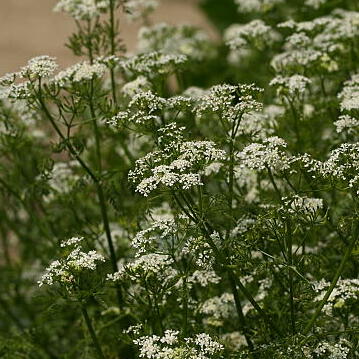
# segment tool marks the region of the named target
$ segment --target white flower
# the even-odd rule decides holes
[[[306,5],[313,8],[318,9],[329,0],[306,0],[305,2],[305,6]]]
[[[138,76],[134,81],[128,82],[123,86],[121,90],[126,96],[131,97],[141,92],[145,92],[150,90],[151,89],[151,85],[147,78],[143,76]]]
[[[105,258],[100,254],[93,250],[88,252],[83,252],[80,246],[82,238],[74,237],[64,242],[60,245],[63,247],[73,245],[74,249],[64,258],[62,258],[51,263],[42,276],[38,283],[40,287],[45,284],[52,285],[56,282],[63,284],[71,284],[75,280],[75,276],[81,272],[88,270],[95,270],[98,262],[104,262]]]
[[[191,59],[199,61],[205,58],[208,59],[214,53],[208,37],[204,32],[189,25],[179,25],[175,26],[164,23],[160,23],[149,27],[142,27],[139,32],[138,37],[138,49],[140,53],[146,53],[154,51],[160,51],[165,54],[171,54],[184,55]]]
[[[76,70],[74,74],[73,81],[75,82],[79,82],[85,80],[90,80],[94,78],[95,76],[98,77],[102,77],[106,70],[106,66],[102,64],[98,63],[90,64],[87,62],[83,62]]]
[[[192,338],[185,338],[181,341],[178,337],[179,332],[174,330],[166,330],[163,337],[160,337],[156,335],[147,336],[143,336],[133,341],[137,345],[139,346],[139,358],[156,359],[173,359],[177,358],[202,359],[209,359],[221,352],[223,350],[223,346],[214,340],[207,334],[203,333],[197,334]]]
[[[308,216],[314,216],[319,210],[323,208],[324,204],[323,203],[323,199],[317,198],[303,197],[297,196],[299,195],[295,195],[291,197],[283,197],[282,200],[283,203],[286,208],[280,208],[292,214],[296,213]]]
[[[284,0],[235,0],[236,5],[237,4],[239,13],[240,12],[246,13],[249,12],[266,12],[276,5],[284,2]]]
[[[202,305],[201,309],[201,313],[205,314],[216,320],[230,319],[236,316],[236,312],[233,294],[228,293],[224,293],[220,296],[213,297],[205,301]],[[222,322],[218,321],[217,323],[223,324]],[[216,323],[214,320],[212,323]]]
[[[193,274],[188,277],[188,283],[198,284],[203,287],[207,287],[210,284],[218,284],[221,280],[221,278],[212,270],[196,270]]]
[[[247,146],[240,152],[236,155],[241,162],[240,166],[253,170],[261,170],[259,171],[270,169],[276,171],[284,171],[290,169],[291,158],[285,153],[283,149],[287,146],[286,142],[282,139],[275,136],[274,137],[270,137],[264,140],[263,143],[253,143]]]
[[[340,339],[339,342],[332,343],[324,341],[319,343],[315,349],[314,348],[313,353],[317,355],[318,358],[329,359],[345,359],[347,358],[350,351],[350,344],[347,340],[343,339]]]
[[[203,354],[213,355],[223,350],[223,346],[217,342],[212,339],[208,334],[204,333],[200,333],[200,334],[195,335],[194,339],[190,338],[186,340],[187,343],[193,343],[200,348],[200,352],[205,353]]]
[[[333,316],[333,310],[336,308],[340,309],[351,302],[354,303],[358,301],[359,297],[359,279],[339,279],[334,289],[331,293],[326,303],[323,308],[323,311],[329,316]],[[331,283],[322,280],[313,284],[314,289],[318,294],[314,299],[314,301],[318,302],[322,300],[330,284]]]
[[[85,237],[73,237],[69,239],[64,241],[60,244],[61,247],[65,247],[74,245],[74,244],[76,245],[81,242],[84,238]]]
[[[165,54],[159,51],[136,55],[131,57],[124,58],[119,61],[119,64],[123,71],[132,75],[143,75],[148,78],[152,78],[161,75],[168,74],[172,73],[183,66],[188,60],[187,56],[180,54]]]
[[[301,75],[295,75],[288,77],[278,76],[271,80],[270,85],[271,86],[277,87],[277,92],[279,96],[288,93],[290,96],[303,95],[308,85],[311,84],[311,80]]]
[[[70,193],[81,177],[74,172],[74,168],[78,166],[78,164],[75,160],[70,162],[56,162],[50,172],[45,174],[49,177],[48,183],[52,191],[45,196],[45,201],[50,202],[56,198],[56,194],[64,195]]]
[[[336,131],[339,133],[346,132],[350,133],[354,133],[358,130],[359,124],[359,120],[356,119],[348,115],[343,115],[339,117],[339,120],[335,121],[334,124],[336,127]]]
[[[63,12],[67,13],[75,19],[78,20],[88,20],[92,18],[100,16],[100,15],[105,9],[109,7],[109,2],[105,0],[101,1],[93,0],[61,0],[55,5],[54,10],[56,12]]]
[[[173,263],[173,259],[168,255],[154,253],[150,253],[141,256],[137,258],[133,261],[126,264],[121,264],[119,271],[108,275],[106,279],[113,281],[117,281],[123,279],[127,274],[131,278],[135,279],[139,276],[145,275],[149,273],[156,274],[158,278],[161,278],[161,273],[168,280],[178,274],[170,268]]]
[[[34,77],[34,76],[42,78],[46,78],[51,76],[57,68],[56,59],[45,55],[43,56],[39,56],[29,60],[26,66],[22,68],[20,75],[23,77]]]
[[[352,76],[350,80],[345,82],[344,84],[344,88],[343,89],[338,96],[341,101],[341,102],[340,106],[342,111],[344,110],[348,111],[357,110],[359,109],[359,74],[357,74]]]
[[[179,331],[171,330],[166,330],[163,337],[160,340],[160,342],[165,344],[172,345],[176,343],[178,339],[178,337]]]
[[[225,43],[233,50],[237,50],[244,47],[253,46],[260,49],[265,46],[269,46],[274,42],[279,39],[279,34],[270,27],[265,24],[262,20],[255,20],[243,25],[235,24],[226,29],[224,36]]]
[[[137,233],[131,242],[131,246],[137,250],[136,256],[139,256],[146,252],[149,247],[157,247],[157,250],[167,242],[168,240],[169,244],[177,231],[177,228],[174,219],[170,219],[168,220],[159,220],[153,223],[147,228]]]
[[[134,21],[143,18],[145,18],[151,13],[158,7],[158,1],[156,0],[128,0],[124,3],[124,7],[125,13],[126,15],[129,20]]]
[[[226,121],[232,122],[236,120],[245,113],[256,112],[262,110],[262,104],[255,99],[256,94],[262,92],[262,89],[255,87],[253,84],[249,85],[232,85],[224,84],[222,85],[216,85],[210,88],[201,98],[197,99],[197,103],[195,110],[196,115],[200,118],[204,117],[210,113],[216,114]]]
[[[201,178],[205,174],[205,170],[210,163],[219,161],[225,159],[225,152],[215,148],[215,144],[210,141],[187,141],[183,142],[174,142],[169,144],[166,149],[151,153],[141,159],[136,161],[135,168],[129,172],[129,180],[136,184],[136,191],[147,197],[153,191],[161,186],[167,187],[171,187],[178,185],[183,189],[189,189],[195,186],[199,186],[203,185]],[[174,151],[168,154],[167,150]]]

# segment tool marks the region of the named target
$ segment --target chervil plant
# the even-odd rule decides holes
[[[199,5],[218,30],[217,40],[191,25],[152,24],[151,14],[159,4],[156,0],[54,0],[54,10],[73,18],[77,28],[66,43],[80,61],[66,69],[59,69],[56,59],[44,54],[29,60],[23,67],[0,78],[0,267],[0,357],[12,359],[133,359],[137,358],[154,359],[350,359],[359,358],[359,56],[359,3],[347,0],[203,0]],[[136,53],[128,54],[121,38],[120,25],[124,18],[141,23]]]

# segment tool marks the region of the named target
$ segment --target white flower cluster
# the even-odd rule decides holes
[[[215,261],[215,257],[213,252],[210,246],[206,240],[202,237],[190,237],[185,244],[182,250],[182,254],[185,256],[192,256],[195,260],[195,264],[202,269],[209,271],[213,271],[213,265]]]
[[[274,134],[274,129],[275,121],[271,121],[268,115],[262,112],[251,112],[247,113],[244,113],[242,117],[239,125],[237,134],[242,135],[252,140],[259,141],[263,140],[268,137]]]
[[[139,32],[138,37],[138,49],[140,53],[146,53],[154,51],[160,51],[165,54],[170,54],[185,55],[190,59],[200,61],[211,56],[211,48],[208,36],[204,32],[189,25],[183,25],[175,26],[164,23],[160,23],[150,27],[142,27]]]
[[[56,194],[64,195],[70,193],[81,177],[74,172],[74,168],[78,166],[77,161],[72,161],[70,162],[56,162],[50,172],[46,174],[49,178],[48,183],[52,191],[46,195],[45,200],[46,202],[50,202],[56,198]]]
[[[96,0],[61,0],[55,5],[54,10],[56,12],[61,12],[68,13],[72,17],[77,20],[88,20],[98,16],[106,10],[109,6],[109,0],[103,0],[100,1]]]
[[[58,66],[55,58],[44,55],[33,58],[29,60],[26,66],[22,67],[20,71],[6,74],[0,78],[0,99],[4,99],[25,100],[30,97],[30,93],[31,81],[41,78],[41,79],[45,79],[51,76],[57,68]],[[20,82],[19,84],[14,82],[19,78],[25,78],[29,81]]]
[[[20,73],[20,77],[32,78],[36,77],[37,78],[48,78],[54,73],[58,66],[55,58],[47,56],[48,55],[43,55],[30,59],[25,67],[23,67]]]
[[[284,207],[281,207],[281,210],[291,214],[299,214],[304,216],[308,216],[312,217],[316,215],[319,210],[323,208],[323,200],[318,198],[302,197],[298,195],[295,195],[291,197],[282,197],[282,202]]]
[[[106,69],[105,65],[98,63],[91,64],[84,61],[74,74],[73,81],[78,82],[80,82],[86,80],[90,80],[97,76],[98,77],[102,77],[106,70]]]
[[[233,350],[237,351],[241,349],[242,347],[246,347],[247,346],[247,342],[245,336],[238,331],[234,331],[234,332],[227,333],[220,335],[221,341],[225,343],[225,347],[227,347]]]
[[[40,287],[44,285],[52,285],[55,283],[70,284],[75,280],[77,275],[86,270],[95,270],[97,266],[97,262],[104,262],[105,258],[100,254],[93,250],[88,252],[83,252],[80,244],[83,239],[82,237],[74,237],[61,243],[61,247],[73,247],[72,251],[64,258],[52,262],[48,268],[46,268],[46,272],[42,276],[38,283]]]
[[[146,77],[142,76],[138,76],[135,80],[125,83],[121,89],[122,93],[131,98],[137,94],[141,92],[146,92],[150,91],[152,86],[151,84]]]
[[[263,90],[252,85],[232,85],[224,84],[222,85],[216,85],[210,88],[202,97],[197,100],[197,104],[195,108],[195,112],[198,117],[203,117],[209,113],[217,114],[223,120],[231,122],[238,120],[244,113],[257,112],[262,109],[262,104],[255,99],[255,95]]]
[[[328,2],[328,0],[306,0],[305,3],[308,7],[311,7],[315,9],[319,9],[320,7]]]
[[[349,111],[358,110],[359,108],[359,74],[356,74],[352,76],[350,80],[345,82],[344,87],[340,94],[338,96],[341,101],[340,106],[342,111]]]
[[[278,76],[271,80],[270,85],[271,86],[277,87],[277,92],[278,96],[286,95],[287,94],[292,97],[300,96],[303,95],[307,87],[311,84],[311,80],[301,75],[297,74],[289,77]]]
[[[238,11],[243,13],[256,12],[266,12],[270,10],[275,6],[284,2],[284,0],[235,0],[235,4],[236,3],[238,7]]]
[[[159,51],[136,55],[126,58],[122,58],[119,62],[120,67],[125,73],[130,75],[135,76],[143,75],[148,78],[155,77],[172,73],[178,70],[188,62],[188,57],[184,55],[180,54],[166,54]]]
[[[139,256],[146,252],[150,249],[156,248],[156,250],[163,248],[166,244],[166,241],[170,241],[177,231],[176,224],[174,220],[170,219],[171,220],[160,220],[153,223],[147,228],[137,233],[131,242],[131,246],[136,249],[136,256]]]
[[[270,169],[275,172],[280,171],[284,171],[290,169],[291,159],[284,150],[288,144],[284,140],[278,137],[274,136],[275,137],[270,137],[263,140],[263,143],[253,143],[245,147],[242,151],[237,154],[237,156],[240,162],[240,167],[248,168],[249,169],[259,171]]]
[[[27,81],[17,84],[14,83],[9,86],[8,86],[1,88],[0,86],[0,99],[9,100],[26,100],[30,98],[31,96],[31,90],[30,81]]]
[[[279,34],[261,20],[254,20],[244,25],[234,24],[226,29],[224,36],[224,40],[231,50],[237,50],[246,47],[254,46],[256,48],[261,49],[265,47],[270,45],[279,39]]]
[[[129,180],[136,184],[136,191],[146,197],[153,191],[161,186],[168,187],[178,186],[185,190],[189,189],[195,186],[199,186],[203,185],[201,178],[205,173],[205,169],[212,163],[224,160],[226,155],[225,151],[217,149],[212,141],[187,141],[169,144],[170,154],[165,150],[152,152],[140,159],[136,161],[135,168],[129,172]]]
[[[112,274],[108,274],[107,279],[111,281],[118,281],[123,279],[127,274],[131,279],[136,279],[142,276],[150,273],[154,274],[159,278],[161,278],[161,273],[168,280],[177,274],[171,267],[173,263],[173,259],[168,255],[159,254],[155,253],[152,253],[143,255],[132,262],[125,264],[121,266],[118,272]]]
[[[62,247],[73,246],[71,245],[76,245],[84,240],[84,237],[73,237],[69,239],[62,242],[61,242],[60,246]]]
[[[319,343],[312,353],[315,354],[315,358],[324,359],[347,359],[350,352],[350,343],[346,340],[341,338],[339,341],[334,343],[325,341]]]
[[[339,120],[335,121],[334,124],[336,127],[336,131],[339,133],[346,132],[350,134],[352,133],[356,133],[358,131],[359,125],[359,120],[352,117],[348,115],[343,115],[339,117]]]
[[[256,302],[262,302],[268,295],[270,287],[271,289],[272,283],[273,283],[271,278],[266,278],[258,280],[259,286],[258,290],[254,298]],[[246,315],[255,308],[253,306],[249,301],[243,306],[243,311],[244,315]],[[250,279],[255,279],[252,275]]]
[[[359,298],[359,279],[339,279],[336,286],[330,295],[326,303],[323,308],[323,310],[328,316],[332,316],[335,308],[339,309],[350,303],[356,303]],[[330,285],[331,284],[323,279],[322,280],[313,284],[315,292],[319,293],[313,300],[317,302],[322,300],[327,290]]]
[[[141,91],[134,95],[127,107],[129,109],[120,112],[109,121],[110,124],[115,124],[120,123],[124,121],[132,123],[141,124],[151,123],[158,120],[160,115],[165,107],[167,103],[166,99],[158,96],[152,92],[148,91],[144,92]]]
[[[349,185],[357,174],[357,172],[359,165],[359,143],[343,143],[342,145],[330,152],[329,158],[324,162],[317,165],[319,173],[326,177],[331,176],[335,177],[344,181],[349,181]]]
[[[228,293],[224,293],[220,296],[213,297],[207,300],[201,305],[200,312],[208,317],[204,322],[213,326],[223,326],[223,320],[228,319],[233,319],[236,315],[236,311],[235,307],[233,294]]]
[[[96,77],[101,78],[105,73],[107,69],[106,66],[98,61],[96,61],[92,64],[86,61],[83,62],[78,63],[71,66],[66,69],[59,72],[54,77],[50,79],[50,84],[61,87],[65,87],[69,85],[73,82],[77,83],[77,82],[93,80]]]
[[[213,270],[195,270],[188,278],[188,283],[193,284],[198,284],[202,287],[206,287],[210,284],[216,284],[220,283],[221,279]]]
[[[359,37],[359,13],[341,10],[336,10],[331,15],[317,18],[311,21],[297,22],[290,20],[278,25],[278,27],[288,29],[296,33],[288,37],[284,46],[284,52],[279,54],[274,57],[271,64],[277,72],[296,72],[300,69],[307,72],[311,69],[329,72],[334,72],[338,70],[342,56],[350,52],[350,43]]]
[[[255,225],[256,221],[254,218],[250,218],[249,216],[244,216],[237,220],[236,225],[231,231],[231,237],[234,238],[238,237],[246,233],[247,232]]]
[[[122,111],[118,113],[107,122],[109,125],[115,126],[122,122],[126,122],[143,125],[156,123],[161,124],[160,118],[174,111],[178,114],[184,110],[191,108],[192,104],[192,100],[186,97],[180,96],[171,97],[166,99],[158,96],[151,91],[140,91],[133,95],[133,96],[127,107],[127,111]]]
[[[198,359],[209,359],[218,354],[223,350],[223,346],[214,340],[207,334],[203,333],[197,334],[192,338],[185,338],[182,340],[178,337],[179,333],[178,331],[170,330],[166,330],[163,337],[160,337],[156,335],[148,336],[143,336],[134,340],[134,343],[139,346],[139,358],[156,359],[173,359],[177,358]]]
[[[127,17],[130,21],[135,21],[139,19],[143,19],[147,17],[158,7],[158,1],[156,0],[127,0],[124,4],[124,10]]]

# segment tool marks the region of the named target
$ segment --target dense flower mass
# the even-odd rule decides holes
[[[216,148],[214,143],[210,141],[182,141],[180,142],[172,142],[167,145],[168,147],[162,150],[149,153],[144,157],[136,161],[135,169],[129,172],[129,180],[136,184],[136,191],[145,196],[147,196],[161,185],[165,187],[179,187],[185,190],[189,189],[195,186],[203,186],[202,177],[208,174],[208,167],[212,164],[224,160],[225,156],[225,152]]]
[[[37,56],[0,78],[0,358],[11,359],[359,359],[359,35],[359,3],[349,0],[203,0],[199,1],[131,0],[56,0],[54,10],[68,15],[74,22],[66,47],[79,59],[67,68],[58,69],[57,60],[49,55]],[[186,14],[188,24],[180,24],[181,6],[197,8]],[[203,29],[192,24],[198,17],[209,22]],[[166,15],[170,8],[176,8],[175,16]],[[130,30],[134,43],[122,32]],[[127,27],[126,21],[138,23]]]
[[[87,270],[95,270],[97,266],[97,262],[104,262],[105,258],[100,254],[93,250],[87,252],[83,252],[80,244],[84,238],[74,237],[61,243],[61,247],[72,247],[71,252],[64,258],[52,262],[49,267],[46,268],[46,272],[42,276],[38,283],[40,287],[44,285],[52,285],[56,283],[72,286],[76,280],[76,276],[80,273]]]
[[[95,0],[60,0],[54,8],[54,11],[59,12],[63,12],[67,13],[75,19],[78,20],[88,20],[98,16],[107,8],[109,4],[109,0],[103,0],[99,1]]]

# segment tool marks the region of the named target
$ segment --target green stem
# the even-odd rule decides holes
[[[249,330],[247,322],[245,317],[243,313],[242,307],[239,296],[235,280],[233,273],[231,273],[227,271],[232,293],[234,298],[236,309],[239,319],[240,328],[246,340],[250,352],[254,352],[254,346],[249,334]]]
[[[112,267],[113,273],[118,271],[117,261],[114,247],[112,239],[111,234],[107,212],[105,197],[103,191],[102,185],[100,180],[94,173],[90,168],[82,159],[69,141],[65,137],[57,125],[55,121],[44,102],[41,91],[41,83],[40,85],[40,89],[38,94],[38,98],[40,103],[41,108],[50,122],[53,127],[66,146],[70,154],[78,161],[81,166],[90,177],[93,181],[96,187],[99,201],[102,219],[109,248]],[[123,301],[122,294],[120,288],[118,284],[116,284],[117,297],[120,308],[122,307]]]
[[[282,201],[282,196],[280,191],[279,188],[278,188],[276,183],[272,172],[270,168],[267,165],[268,176],[269,174],[270,181],[272,184],[279,200],[281,203]]]
[[[115,38],[115,5],[114,0],[110,0],[110,37],[111,55],[115,55],[116,51]],[[110,72],[111,81],[112,97],[115,106],[117,109],[117,101],[116,86],[114,68],[111,67]]]
[[[350,244],[347,248],[339,266],[327,291],[318,306],[315,312],[303,331],[303,335],[306,337],[314,325],[321,312],[323,308],[327,302],[339,279],[352,252],[358,240],[358,232],[359,226],[355,224],[355,228],[352,240]]]
[[[228,262],[226,257],[220,252],[210,235],[207,228],[211,228],[208,222],[199,220],[196,212],[193,208],[188,199],[181,193],[180,193],[188,208],[184,211],[187,215],[190,214],[189,218],[199,225],[201,231],[207,240],[210,246],[213,251],[216,258],[217,262],[223,266],[231,277],[234,279],[235,283],[239,288],[242,293],[253,306],[258,313],[269,327],[275,331],[279,332],[275,325],[269,318],[250,293],[245,287],[240,280],[234,273],[232,269],[228,266]],[[184,207],[180,202],[178,198],[175,196],[176,201],[179,205],[182,210]]]
[[[293,273],[293,271],[289,268],[291,268],[293,264],[292,243],[292,235],[291,224],[290,219],[288,219],[287,228],[287,251],[289,270],[289,289],[290,305],[291,325],[292,333],[294,334],[296,333],[295,320],[295,316],[294,295]]]
[[[103,359],[105,359],[105,357],[103,353],[96,334],[88,314],[87,309],[83,306],[81,306],[82,314],[84,318],[86,325],[90,335],[97,354],[98,358]]]

